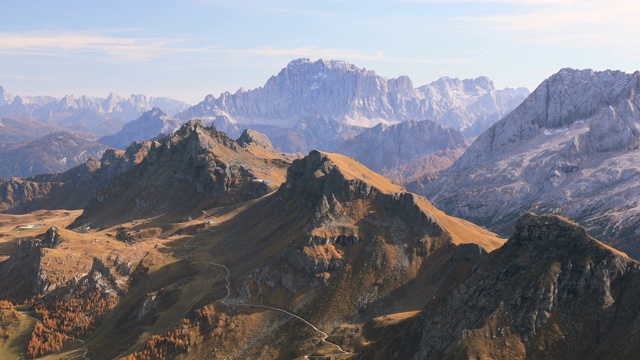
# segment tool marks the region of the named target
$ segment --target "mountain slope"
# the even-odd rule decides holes
[[[635,231],[640,220],[640,208],[635,200],[640,192],[640,170],[635,159],[640,142],[640,96],[640,73],[628,74],[617,71],[596,72],[589,70],[564,69],[542,83],[518,108],[479,137],[462,157],[438,179],[424,188],[424,194],[447,212],[463,217],[504,234],[508,231],[518,216],[529,210],[562,214],[587,227],[590,232],[607,243],[614,244],[635,257],[640,256],[640,248]]]
[[[435,299],[419,316],[407,322],[393,333],[388,334],[393,340],[383,339],[365,354],[366,358],[423,359],[489,358],[496,359],[553,358],[580,359],[618,359],[630,357],[640,349],[640,339],[635,324],[639,321],[638,312],[640,285],[640,264],[587,235],[585,229],[557,216],[526,214],[518,222],[514,233],[503,247],[483,257],[467,280],[450,293]]]
[[[457,131],[428,120],[418,122],[411,120],[390,126],[381,124],[363,131],[353,138],[344,142],[336,151],[357,159],[371,169],[397,181],[403,182],[427,174],[434,174],[450,165],[463,153],[467,146],[463,135]]]
[[[78,168],[63,174],[36,177],[24,182],[44,186],[35,180],[46,180],[63,189],[71,189],[86,199],[91,192],[67,178],[86,177],[85,185],[101,183],[82,215],[72,223],[66,219],[63,226],[77,231],[50,229],[45,235],[28,225],[21,231],[17,225],[27,223],[41,224],[56,211],[10,217],[4,214],[0,226],[8,226],[12,247],[0,246],[0,255],[6,260],[0,264],[0,298],[15,301],[35,296],[36,302],[28,305],[42,324],[30,334],[28,354],[44,354],[62,347],[61,356],[72,357],[85,350],[87,358],[143,357],[156,351],[167,357],[206,358],[289,358],[335,353],[337,345],[354,354],[366,344],[358,331],[364,323],[376,317],[419,310],[434,296],[442,294],[467,278],[480,256],[501,246],[504,240],[468,222],[445,215],[423,199],[346,156],[314,151],[290,165],[285,180],[283,171],[289,164],[274,151],[265,135],[247,129],[237,141],[198,122],[189,122],[175,133],[148,144],[144,153],[108,151],[91,173],[81,173]],[[83,338],[82,348],[72,342],[48,343],[44,333]],[[330,343],[318,342],[319,328],[330,334]],[[49,192],[47,206],[56,202],[57,193]],[[15,293],[17,281],[30,285]],[[282,182],[277,191],[263,195]]]
[[[30,142],[17,144],[5,150],[0,150],[0,178],[23,177],[29,177],[37,174],[54,173],[62,172],[84,163],[91,157],[99,158],[106,149],[104,145],[80,137],[68,132],[54,132]]]
[[[96,158],[89,158],[85,163],[68,170],[62,173],[38,175],[23,179],[15,178],[7,180],[0,180],[0,212],[6,213],[21,214],[44,209],[81,209],[85,207],[97,189],[101,188],[111,179],[141,161],[149,150],[150,143],[134,143],[124,151],[109,149],[104,152],[100,160]]]
[[[235,122],[247,126],[258,124],[289,128],[301,119],[321,116],[344,124],[370,127],[380,122],[392,123],[415,119],[430,119],[460,130],[471,128],[475,122],[484,123],[479,129],[486,127],[516,106],[529,93],[524,89],[496,90],[488,79],[462,80],[445,78],[421,88],[416,88],[407,76],[391,79],[378,76],[375,72],[357,67],[343,61],[298,59],[291,62],[276,76],[272,76],[263,87],[252,90],[241,89],[233,94],[226,92],[217,97],[209,95],[199,104],[177,115],[181,119],[227,116]]]
[[[342,155],[312,151],[305,159],[295,160],[288,171],[287,180],[275,193],[248,204],[231,216],[221,209],[209,214],[219,223],[208,240],[201,242],[195,238],[191,243],[202,245],[193,262],[226,264],[230,275],[230,291],[226,301],[204,306],[224,321],[201,327],[210,332],[202,333],[202,342],[191,347],[188,357],[205,357],[214,347],[218,357],[237,358],[299,358],[305,355],[336,354],[335,349],[317,341],[318,336],[291,318],[274,323],[275,308],[297,314],[331,336],[331,341],[350,351],[356,351],[362,346],[357,330],[366,320],[382,315],[419,309],[434,295],[444,292],[467,276],[477,257],[502,245],[503,241],[493,234],[465,221],[447,216],[416,195],[404,192],[402,188],[350,158]],[[253,324],[249,335],[242,324],[246,316],[265,316],[261,322]],[[252,343],[240,347],[245,336],[252,336]],[[203,322],[202,318],[194,317],[190,321]],[[231,323],[241,327],[232,331]],[[425,296],[411,296],[418,292]]]
[[[10,118],[0,118],[0,149],[5,149],[10,145],[27,141],[32,141],[38,138],[40,138],[52,132],[61,131],[65,129],[60,126],[47,124],[25,119],[18,120]]]

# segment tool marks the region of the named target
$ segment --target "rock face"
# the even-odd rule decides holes
[[[251,145],[255,145],[264,149],[273,151],[274,150],[273,146],[271,142],[267,136],[257,131],[249,129],[246,129],[236,141],[241,147],[247,147]]]
[[[410,120],[405,122],[391,126],[380,124],[364,131],[352,139],[346,141],[338,148],[338,152],[355,158],[370,169],[397,181],[408,181],[426,174],[434,174],[450,165],[466,150],[467,146],[463,135],[457,131],[428,120],[419,122]]]
[[[120,131],[115,134],[103,137],[98,140],[101,143],[117,149],[124,149],[130,144],[135,141],[145,141],[158,136],[170,134],[180,128],[183,122],[169,115],[158,108],[154,108],[142,114],[139,118],[124,125]]]
[[[226,91],[217,98],[209,94],[204,101],[178,115],[181,119],[227,116],[237,123],[249,126],[259,124],[290,128],[303,118],[320,116],[335,120],[339,123],[369,127],[381,122],[392,123],[415,119],[430,119],[460,130],[470,129],[470,134],[478,133],[512,109],[529,93],[526,89],[496,90],[491,82],[485,78],[462,80],[443,78],[436,82],[416,89],[411,80],[406,76],[390,79],[378,76],[374,71],[359,68],[343,61],[298,59],[291,62],[276,76],[271,77],[262,88],[251,90],[240,89],[234,95]],[[477,121],[476,130],[471,129]]]
[[[30,142],[17,144],[0,151],[0,178],[25,177],[41,174],[62,172],[84,163],[91,157],[100,158],[107,147],[97,142],[82,138],[75,134],[67,132],[54,132]]]
[[[427,111],[420,119],[431,119],[463,132],[466,137],[473,137],[477,136],[518,106],[529,94],[529,90],[521,87],[516,89],[508,88],[497,90],[490,79],[486,77],[479,77],[475,79],[455,79],[444,77],[434,82],[417,88],[422,93],[429,104]]]
[[[468,279],[448,294],[437,298],[404,330],[409,331],[384,348],[389,358],[418,359],[490,358],[496,359],[531,358],[556,358],[579,359],[626,358],[640,349],[640,334],[637,329],[640,318],[636,309],[640,304],[640,264],[587,235],[585,229],[558,216],[527,214],[518,220],[514,234],[502,248],[484,256]]]
[[[561,214],[575,220],[586,227],[588,231],[604,241],[615,245],[635,257],[640,256],[640,244],[636,242],[640,211],[637,200],[640,195],[640,169],[635,158],[640,142],[640,112],[640,73],[628,74],[617,71],[596,72],[589,70],[564,69],[545,81],[515,110],[480,136],[454,165],[442,173],[440,178],[426,187],[423,193],[444,210],[454,215],[463,217],[504,234],[510,231],[516,218],[528,210]]]
[[[21,298],[26,298],[33,295],[43,295],[57,288],[60,284],[50,282],[47,272],[42,266],[41,261],[45,254],[45,249],[52,249],[56,248],[64,241],[58,232],[58,230],[55,226],[48,229],[41,239],[27,239],[19,240],[8,259],[0,264],[0,276],[3,280],[0,283],[0,287],[4,290],[3,295]]]
[[[22,114],[29,114],[47,104],[55,102],[57,100],[53,97],[47,96],[24,96],[16,95],[9,103],[8,97],[4,104],[0,106],[0,115],[5,116],[9,115]]]
[[[72,226],[87,224],[93,227],[99,225],[114,224],[141,217],[155,216],[172,212],[197,213],[199,207],[228,204],[259,197],[271,191],[271,185],[276,186],[284,180],[285,169],[289,165],[280,155],[268,147],[264,135],[251,131],[241,137],[242,145],[212,127],[205,127],[201,121],[193,120],[185,124],[176,132],[153,141],[144,160],[112,178],[107,184],[98,190],[85,209],[83,215],[76,220]]]

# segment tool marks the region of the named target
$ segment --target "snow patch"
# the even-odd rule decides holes
[[[566,128],[562,128],[564,129],[545,129],[544,131],[544,135],[550,136],[558,133],[564,133],[568,131],[570,129]]]

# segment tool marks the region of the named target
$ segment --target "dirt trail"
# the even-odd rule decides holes
[[[327,333],[321,330],[311,322],[295,314],[283,309],[264,305],[249,304],[231,301],[228,299],[231,292],[231,285],[230,281],[231,273],[229,269],[226,265],[218,263],[205,261],[204,263],[224,268],[228,275],[225,277],[227,293],[224,298],[219,301],[227,305],[239,307],[246,307],[261,308],[269,310],[281,312],[301,321],[323,336],[322,337],[321,341],[337,349],[339,353],[324,355],[305,355],[304,359],[321,358],[333,358],[339,356],[350,354],[350,352],[346,351],[336,344],[327,340],[329,336]]]

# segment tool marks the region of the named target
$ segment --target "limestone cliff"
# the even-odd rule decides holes
[[[439,179],[424,188],[423,193],[447,212],[470,220],[506,235],[510,232],[515,221],[523,212],[532,211],[561,214],[577,221],[597,237],[626,251],[634,257],[640,256],[636,230],[640,219],[640,208],[636,200],[640,194],[640,171],[636,159],[640,141],[640,73],[628,74],[623,72],[564,69],[543,82],[519,107],[480,136],[452,167],[443,172]]]

